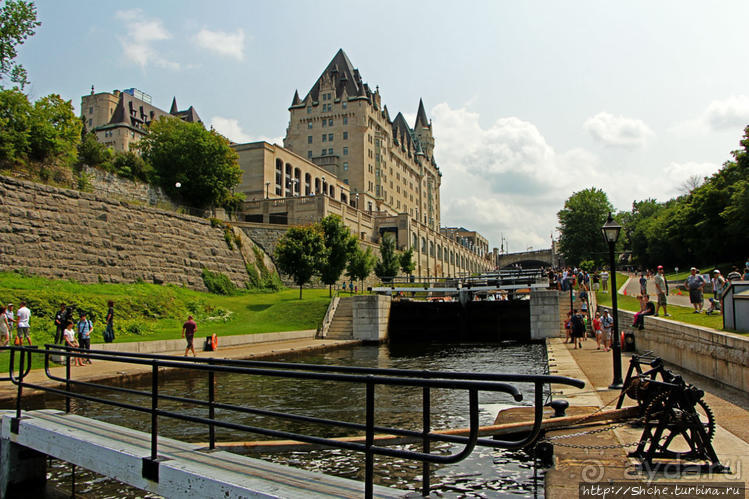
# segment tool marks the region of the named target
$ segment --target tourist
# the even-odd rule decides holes
[[[182,337],[185,338],[187,343],[186,348],[184,355],[186,357],[189,351],[192,351],[193,356],[196,357],[193,343],[194,335],[197,330],[197,325],[190,314],[187,319],[187,321],[183,324],[182,333]]]
[[[31,345],[30,332],[30,320],[31,312],[26,306],[25,300],[20,302],[21,308],[17,310],[16,325],[17,338],[19,339],[19,344],[23,344],[24,337],[30,346]]]
[[[604,344],[604,348],[607,353],[611,346],[612,337],[613,317],[609,313],[608,309],[605,309],[601,318],[602,338]]]
[[[738,268],[737,266],[733,266],[732,270],[727,276],[727,280],[730,281],[740,280],[742,278],[742,274],[740,273]]]
[[[92,321],[88,320],[85,312],[80,312],[80,319],[78,322],[76,327],[78,336],[78,343],[82,349],[90,350],[90,335],[93,330],[93,326]],[[92,362],[87,358],[85,363],[89,364]]]
[[[15,323],[15,317],[13,309],[14,305],[12,303],[8,303],[5,309],[5,313],[6,319],[8,323],[9,334],[9,338],[13,338],[13,326]]]
[[[703,298],[703,289],[705,285],[705,279],[700,275],[695,267],[691,267],[690,274],[685,281],[684,285],[688,289],[690,297],[690,303],[693,305],[694,309],[693,313],[701,313],[703,306],[704,299]]]
[[[608,285],[609,273],[605,270],[603,270],[600,275],[602,290],[604,292],[608,292]]]
[[[744,269],[744,273],[742,277],[742,280],[746,281],[749,280],[749,266]]]
[[[63,334],[67,324],[68,316],[66,309],[66,305],[61,302],[60,309],[56,314],[54,319],[54,323],[56,330],[55,338],[54,343],[59,344],[64,343]]]
[[[79,344],[76,340],[74,331],[73,330],[73,321],[68,321],[65,329],[63,333],[64,343],[69,347],[75,348],[79,348]],[[83,359],[79,356],[74,356],[73,361],[74,365],[83,366]]]
[[[711,303],[711,313],[717,309],[722,312],[723,305],[722,300],[722,295],[723,291],[726,287],[727,282],[718,269],[714,269],[712,283],[713,285],[714,299]],[[716,305],[717,302],[720,305]]]
[[[600,286],[600,276],[598,271],[595,271],[592,277],[592,291],[596,292],[599,290]]]
[[[10,328],[6,314],[6,307],[0,305],[0,346],[6,346],[10,341]]]
[[[597,350],[601,350],[602,331],[601,326],[601,316],[600,312],[596,312],[595,317],[592,323],[595,339],[596,337]]]
[[[571,317],[571,334],[575,349],[579,348],[582,349],[582,340],[584,336],[585,332],[585,323],[582,314],[581,315],[577,309]]]
[[[107,314],[105,318],[106,326],[103,336],[105,342],[109,343],[113,342],[115,338],[113,324],[114,311],[113,309],[114,303],[112,300],[108,300],[108,310]]]
[[[640,290],[640,294],[642,295],[646,295],[647,293],[647,281],[645,273],[641,273],[640,280],[639,278]]]
[[[664,269],[662,265],[657,266],[657,274],[655,275],[654,282],[656,288],[657,298],[657,304],[654,316],[659,316],[659,312],[662,307],[665,318],[670,316],[667,311],[668,284],[664,274]]]
[[[564,343],[568,343],[571,342],[571,321],[572,311],[571,311],[567,313],[567,318],[564,324],[566,334],[566,338]]]
[[[649,295],[645,294],[637,297],[640,301],[640,312],[635,313],[633,322],[632,326],[636,327],[640,330],[644,328],[644,316],[654,315],[655,311],[655,307],[653,303],[649,300]]]

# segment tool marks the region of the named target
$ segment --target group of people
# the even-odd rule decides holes
[[[91,339],[91,334],[94,330],[93,321],[89,319],[85,311],[80,312],[78,321],[74,323],[74,307],[61,303],[60,308],[55,315],[54,320],[55,333],[54,344],[62,344],[76,348],[90,349]],[[21,345],[25,342],[32,346],[30,321],[32,314],[25,301],[21,301],[19,310],[15,311],[12,302],[0,307],[0,346],[8,345],[12,339],[14,326],[16,332],[15,345]],[[106,326],[103,335],[105,342],[112,342],[114,338],[114,302],[110,300],[108,304],[108,309],[105,320]],[[75,365],[84,365],[84,359],[76,357],[73,361]],[[85,359],[85,364],[91,363],[90,359]]]
[[[706,276],[700,273],[697,268],[691,266],[690,273],[685,280],[684,285],[689,292],[690,302],[694,309],[694,313],[702,313],[704,306],[704,289],[708,282],[712,283],[713,297],[708,299],[710,306],[705,312],[709,315],[713,313],[722,311],[722,296],[723,292],[731,281],[740,280],[749,280],[749,257],[747,257],[746,266],[742,275],[737,266],[733,267],[731,272],[724,278],[719,269],[714,269],[711,276]]]
[[[565,327],[567,335],[565,343],[572,342],[575,349],[582,348],[582,343],[585,339],[585,333],[587,329],[587,324],[590,319],[588,315],[583,313],[581,309],[576,309],[573,311],[568,312]],[[608,309],[604,309],[603,313],[596,312],[591,325],[596,341],[598,350],[604,349],[607,353],[610,350],[612,342],[613,317],[609,313]]]
[[[608,292],[608,287],[609,273],[605,270],[597,271],[590,273],[582,269],[567,267],[561,269],[550,269],[547,275],[549,282],[549,288],[561,291],[568,291],[577,285],[579,289],[587,291],[599,291]]]

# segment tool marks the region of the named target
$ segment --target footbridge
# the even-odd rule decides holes
[[[520,266],[523,268],[533,268],[555,266],[559,266],[559,256],[551,249],[532,250],[520,252],[501,254],[497,257],[497,266],[501,269]]]
[[[116,479],[146,491],[168,497],[405,497],[407,491],[374,485],[376,455],[422,462],[422,494],[430,495],[430,463],[451,464],[468,457],[476,446],[516,449],[534,444],[542,430],[544,387],[555,383],[583,388],[583,381],[561,376],[418,371],[207,358],[192,358],[67,348],[47,344],[43,349],[32,347],[2,347],[9,352],[9,376],[3,380],[17,386],[16,410],[2,412],[0,478],[0,496],[32,495],[45,483],[47,455]],[[253,375],[328,383],[334,391],[336,383],[353,383],[362,387],[361,399],[348,402],[363,407],[363,421],[339,421],[302,414],[282,413],[253,405],[223,402],[217,377],[230,373],[245,376],[250,387]],[[219,450],[216,428],[259,435],[265,438],[291,440],[297,444],[339,449],[364,454],[365,483],[275,464]],[[520,439],[481,438],[479,422],[479,392],[500,392],[517,401],[523,398],[515,384],[528,383],[533,386],[533,421]],[[85,357],[97,363],[110,362],[148,366],[151,370],[150,390],[76,380],[70,361]],[[388,386],[412,387],[422,398],[421,429],[383,427],[376,423],[375,407],[386,403]],[[438,432],[431,429],[431,394],[434,389],[467,392],[465,411],[470,427],[459,432]],[[102,404],[150,415],[148,432],[125,427],[129,417],[116,424],[90,418]],[[207,383],[207,400],[196,395],[164,393],[159,380],[169,371]],[[268,420],[309,423],[348,432],[356,438],[333,438],[287,431],[265,425]],[[185,442],[161,436],[160,426],[164,421],[205,429],[205,443]],[[22,410],[24,394],[31,390],[39,390],[62,397],[63,410]],[[420,451],[405,450],[378,438],[378,434],[421,443]],[[43,363],[46,381],[29,382],[29,368],[35,356],[35,363]],[[451,454],[429,451],[436,442],[451,443]],[[71,402],[87,411],[88,418],[72,413]],[[65,367],[52,367],[52,357],[64,360]]]

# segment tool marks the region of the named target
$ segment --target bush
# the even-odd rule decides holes
[[[232,295],[237,293],[237,289],[233,282],[225,274],[218,272],[212,272],[203,268],[202,275],[203,282],[210,293],[224,295]]]

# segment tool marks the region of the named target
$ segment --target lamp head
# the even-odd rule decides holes
[[[612,244],[617,242],[620,232],[622,227],[614,221],[610,211],[607,220],[601,229],[605,241]]]

